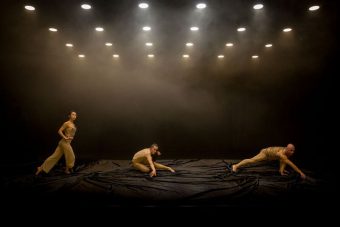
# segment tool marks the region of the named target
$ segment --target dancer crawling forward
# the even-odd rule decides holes
[[[156,173],[156,169],[164,170],[168,170],[172,172],[176,172],[173,169],[167,166],[154,162],[153,159],[154,156],[160,156],[161,154],[159,150],[158,151],[158,146],[157,144],[153,144],[149,147],[151,148],[146,148],[137,152],[133,157],[132,162],[133,167],[142,172],[146,173],[150,173],[151,178],[152,177],[157,175]]]
[[[280,160],[280,164],[279,171],[281,175],[285,175],[288,173],[285,169],[286,165],[288,165],[300,174],[301,178],[305,180],[306,176],[292,161],[291,162],[288,158],[293,155],[295,150],[295,146],[292,144],[288,144],[287,147],[269,147],[261,150],[259,154],[258,154],[252,158],[243,160],[237,164],[232,165],[232,171],[235,172],[242,166],[262,161],[276,160]]]

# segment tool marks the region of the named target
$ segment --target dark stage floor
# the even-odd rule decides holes
[[[279,176],[277,162],[264,165],[260,164],[254,165],[241,169],[238,173],[234,174],[226,170],[226,165],[237,161],[233,160],[203,159],[190,160],[185,158],[178,160],[160,160],[159,162],[173,167],[177,172],[158,171],[158,176],[152,179],[146,174],[141,173],[130,167],[130,161],[124,160],[78,161],[74,173],[68,176],[63,173],[61,165],[55,167],[48,175],[34,176],[34,169],[36,165],[30,165],[22,166],[22,172],[15,175],[2,176],[1,184],[3,200],[14,206],[31,206],[35,204],[42,206],[58,206],[70,202],[72,206],[91,207],[122,207],[135,206],[150,207],[154,206],[201,207],[271,208],[288,206],[299,207],[310,207],[324,201],[331,190],[328,181],[309,170],[302,169],[309,177],[305,180],[301,180],[298,174],[292,172],[287,176]]]

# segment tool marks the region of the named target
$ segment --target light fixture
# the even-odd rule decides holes
[[[87,4],[82,4],[81,7],[83,9],[88,10],[92,8],[91,5]]]
[[[193,43],[186,43],[186,46],[190,47],[194,45]]]
[[[182,55],[183,58],[187,58],[191,57],[187,54]]]
[[[149,46],[153,46],[153,43],[149,42],[145,43],[145,45],[151,47]]]
[[[68,47],[73,47],[73,44],[71,43],[66,43],[65,46]]]
[[[198,31],[200,29],[197,27],[191,27],[190,30],[193,31]]]
[[[241,27],[237,29],[238,32],[242,32],[246,30],[246,28],[245,27]]]
[[[56,32],[59,31],[55,28],[51,27],[50,26],[49,31],[54,32]]]
[[[152,28],[148,26],[144,26],[142,29],[145,31],[150,31],[151,29]]]
[[[224,55],[218,55],[217,57],[220,59],[224,58]]]
[[[85,55],[83,54],[79,54],[78,57],[81,58],[85,58]]]
[[[95,30],[100,32],[104,31],[104,28],[100,27],[96,27]]]
[[[231,43],[227,43],[226,45],[227,47],[231,47],[235,44]]]
[[[113,54],[113,58],[119,58],[119,55],[117,54]]]
[[[265,47],[269,48],[273,46],[272,44],[266,44]]]
[[[150,58],[154,58],[154,54],[148,54],[147,56]]]
[[[34,9],[36,8],[30,5],[25,5],[24,8],[27,10],[32,11],[36,10]]]
[[[315,5],[310,7],[309,6],[309,11],[315,11],[319,9],[321,7],[317,5]]]
[[[149,7],[150,6],[146,3],[141,3],[137,6],[139,6],[139,8],[145,9]]]
[[[257,10],[258,9],[262,9],[263,8],[263,4],[257,4],[252,7]]]
[[[293,30],[290,28],[285,28],[284,27],[283,32],[289,32]]]
[[[259,58],[259,56],[257,55],[253,55],[252,58],[255,59]]]
[[[107,42],[104,44],[107,46],[112,46],[114,44]]]
[[[200,3],[196,5],[196,8],[201,9],[202,9],[206,8],[206,4],[204,3]]]

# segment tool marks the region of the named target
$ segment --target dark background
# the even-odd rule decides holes
[[[337,85],[334,79],[338,76],[336,32],[336,1],[294,1],[288,0],[262,1],[265,7],[259,13],[252,9],[254,1],[205,1],[209,7],[199,13],[195,8],[196,1],[179,0],[165,1],[148,1],[150,8],[144,11],[138,8],[138,1],[86,1],[94,7],[88,13],[80,8],[81,1],[5,1],[1,21],[1,101],[2,160],[9,163],[16,162],[41,161],[53,152],[59,139],[57,131],[63,122],[67,120],[68,110],[74,110],[79,114],[76,123],[78,130],[72,146],[78,159],[130,159],[135,152],[155,142],[159,144],[164,159],[187,158],[208,158],[241,159],[254,155],[262,148],[270,146],[284,146],[288,143],[296,144],[296,154],[293,159],[299,166],[328,169],[332,166],[336,152],[334,132],[329,129],[337,130]],[[27,12],[23,7],[28,2],[36,7],[36,12]],[[309,12],[308,7],[316,3],[322,7],[317,12]],[[143,32],[140,28],[148,23],[153,29],[149,32]],[[247,26],[247,31],[241,34],[236,31],[237,26]],[[287,26],[293,27],[293,32],[283,34],[282,29]],[[149,50],[143,45],[148,40],[155,45]],[[100,25],[106,30],[99,34],[93,28]],[[201,29],[195,33],[188,29],[195,24]],[[72,42],[75,46],[70,50],[65,47],[65,42]],[[55,34],[48,31],[51,25],[60,30]],[[184,44],[190,41],[196,45],[190,50]],[[234,48],[225,48],[225,42],[234,42]],[[273,43],[272,49],[264,49],[264,43]],[[77,53],[85,53],[86,59],[78,59]],[[149,59],[145,56],[151,52],[156,55],[154,59]],[[192,57],[186,60],[181,57],[185,53],[189,53]],[[225,54],[224,60],[217,60],[217,54]],[[114,53],[121,55],[119,61],[112,58]],[[106,41],[113,42],[112,48],[104,45]],[[258,54],[260,59],[251,59],[252,54]]]

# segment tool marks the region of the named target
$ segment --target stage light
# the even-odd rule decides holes
[[[153,43],[149,42],[145,43],[145,45],[151,47],[149,46],[153,46]]]
[[[194,45],[193,43],[186,43],[186,46],[190,47]]]
[[[255,59],[259,58],[259,56],[257,55],[253,55],[252,58]]]
[[[293,30],[290,28],[285,28],[284,27],[283,32],[289,32]]]
[[[247,30],[246,29],[245,27],[241,27],[237,29],[238,32],[242,32]]]
[[[141,3],[137,6],[139,6],[139,8],[145,9],[149,7],[150,6],[146,3]]]
[[[114,54],[113,57],[114,58],[119,58],[119,55],[118,54]]]
[[[183,58],[187,58],[191,57],[187,54],[182,55]]]
[[[309,9],[309,11],[315,11],[319,9],[320,7],[317,5],[313,6],[312,5]]]
[[[265,47],[269,48],[273,46],[272,44],[266,44]]]
[[[148,26],[144,26],[142,29],[145,31],[150,31],[151,29],[152,28]]]
[[[231,43],[227,43],[226,45],[227,47],[231,47],[235,44]]]
[[[49,31],[53,32],[57,32],[58,30],[55,28],[51,27],[50,29],[49,27]]]
[[[95,30],[99,32],[105,31],[104,30],[104,28],[100,27],[96,27]]]
[[[85,55],[83,54],[79,54],[78,57],[81,58],[85,58]]]
[[[24,8],[29,11],[34,11],[35,9],[36,8],[30,5],[25,5]]]
[[[198,31],[200,29],[197,27],[191,27],[190,30],[193,31]]]
[[[87,4],[82,4],[81,7],[83,9],[88,10],[92,8],[91,5]]]
[[[112,46],[114,44],[107,42],[104,44],[107,46]]]
[[[201,9],[202,9],[206,8],[206,4],[204,3],[200,3],[196,5],[196,8]]]
[[[263,4],[257,4],[252,7],[257,10],[258,9],[262,9],[263,8]]]
[[[66,43],[65,46],[68,47],[73,47],[73,44],[69,43]]]
[[[217,56],[219,59],[223,59],[224,57],[224,55],[219,55]]]

